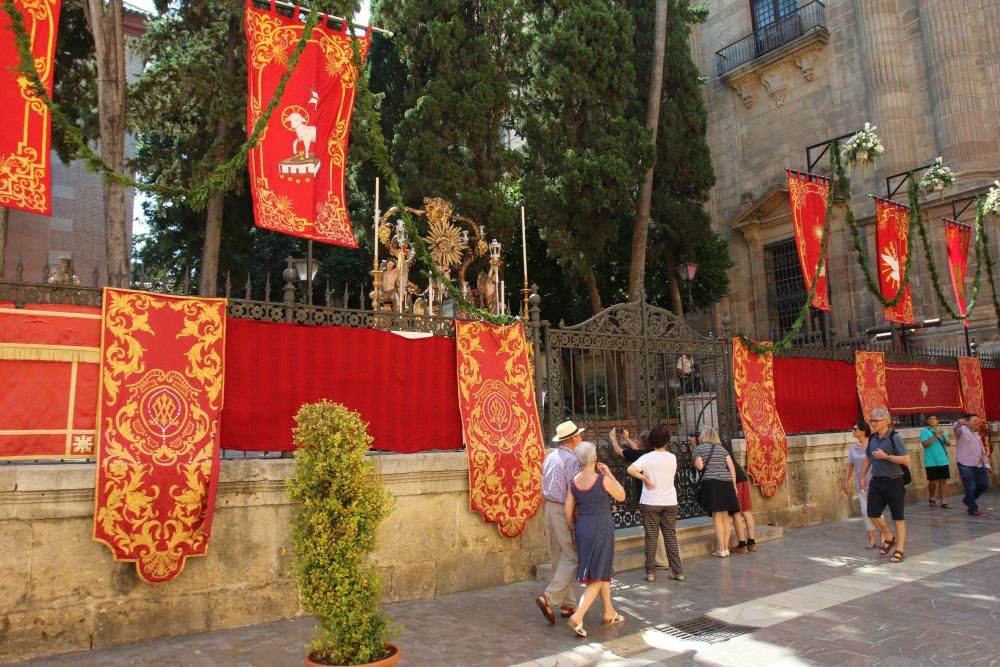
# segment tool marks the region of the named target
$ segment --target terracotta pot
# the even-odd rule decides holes
[[[389,656],[381,660],[375,662],[367,663],[363,666],[358,667],[395,667],[399,661],[402,653],[398,647],[390,643],[385,646],[391,652]],[[312,653],[305,657],[304,661],[305,667],[336,667],[331,666],[326,663],[315,662],[312,658]]]

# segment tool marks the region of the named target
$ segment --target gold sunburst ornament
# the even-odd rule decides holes
[[[426,240],[429,247],[431,256],[438,266],[447,267],[456,266],[462,262],[462,256],[466,245],[461,236],[461,230],[456,226],[449,223],[446,219],[432,218],[429,223],[429,229]]]

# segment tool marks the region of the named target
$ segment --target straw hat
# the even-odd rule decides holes
[[[557,426],[552,442],[557,443],[567,440],[583,432],[584,429],[576,426],[574,422],[570,421],[565,421]]]

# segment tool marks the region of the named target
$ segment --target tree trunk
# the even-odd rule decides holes
[[[8,231],[9,209],[5,207],[0,207],[0,281],[4,280],[5,262]]]
[[[682,299],[680,289],[680,281],[677,272],[673,246],[668,240],[665,250],[665,270],[668,277],[668,283],[672,306],[672,310],[679,320],[684,321],[684,313]]]
[[[86,0],[83,5],[85,13],[95,44],[98,86],[100,146],[103,161],[115,172],[124,174],[125,107],[125,56],[122,0],[109,0],[105,7],[103,0]],[[123,184],[105,179],[104,187],[107,275],[119,285],[127,285],[129,274],[130,242],[127,232],[127,220],[125,208],[125,189]]]
[[[602,304],[600,295],[597,284],[596,276],[592,267],[588,267],[586,278],[589,296],[593,312],[596,316],[602,309]]]
[[[644,285],[645,266],[653,184],[654,170],[651,165],[640,188],[634,225],[629,278],[629,301],[639,301]],[[667,0],[656,0],[656,10],[654,45],[651,61],[650,79],[647,103],[646,126],[651,130],[653,145],[656,145],[663,77],[667,14]]]
[[[206,210],[206,224],[199,276],[198,294],[203,297],[216,297],[218,289],[217,282],[219,270],[219,256],[224,215],[224,191],[212,188],[208,195]],[[239,18],[233,13],[229,13],[227,46],[224,58],[224,71],[227,79],[231,79],[235,74],[236,66],[235,54],[242,28]],[[223,115],[217,119],[215,134],[215,145],[216,163],[221,162],[225,155],[225,147],[229,125],[228,119]]]

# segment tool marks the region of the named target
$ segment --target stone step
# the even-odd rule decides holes
[[[679,521],[677,529],[680,552],[682,560],[700,556],[709,556],[714,549],[714,532],[711,520],[707,516]],[[645,563],[644,546],[644,531],[642,526],[616,530],[615,571],[622,571],[643,568]],[[780,539],[784,536],[782,526],[764,525],[756,525],[756,543],[761,543]],[[551,563],[536,565],[536,581],[548,581],[551,576]]]

